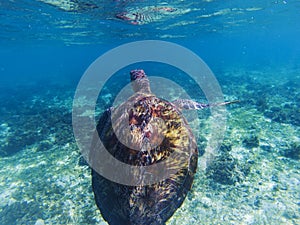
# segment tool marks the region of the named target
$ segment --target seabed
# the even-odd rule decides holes
[[[225,70],[217,77],[219,81],[226,99],[239,99],[240,103],[228,106],[227,128],[223,143],[213,161],[205,170],[198,169],[192,189],[183,204],[167,223],[168,225],[215,224],[300,224],[300,110],[300,70],[294,69],[276,70],[277,80],[267,80],[276,72],[269,68],[253,71],[238,67]],[[0,224],[101,224],[106,224],[96,206],[92,191],[90,170],[82,158],[73,136],[71,116],[75,88],[52,84],[46,87],[42,85],[16,87],[16,89],[4,91],[0,95],[1,102],[0,117]],[[209,116],[203,116],[199,130],[199,148],[206,149],[206,134],[209,129]],[[103,99],[107,102],[111,99]]]

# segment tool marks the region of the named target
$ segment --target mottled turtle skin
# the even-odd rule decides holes
[[[179,160],[173,160],[169,166],[178,169],[177,173],[159,182],[149,185],[128,186],[112,182],[100,175],[92,168],[92,186],[96,203],[104,219],[111,225],[133,225],[164,224],[182,204],[186,196],[192,185],[197,166],[198,154],[197,145],[193,134],[186,120],[183,116],[179,107],[172,103],[158,98],[151,92],[148,79],[143,70],[133,70],[131,73],[132,87],[135,92],[128,100],[116,108],[112,108],[108,109],[103,113],[98,122],[96,136],[99,136],[106,149],[117,159],[128,164],[139,166],[146,166],[161,162],[167,159],[169,155],[178,152],[182,155],[186,156],[185,161]],[[126,146],[119,141],[113,129],[111,119],[112,114],[116,121],[116,132],[121,132],[125,130],[123,126],[129,122],[130,132],[124,133],[125,137],[131,142],[135,149]],[[92,145],[92,152],[98,147],[96,137]],[[131,103],[133,107],[129,110],[123,110]],[[127,123],[123,123],[124,119],[129,120]],[[160,125],[162,120],[164,121],[164,126]]]

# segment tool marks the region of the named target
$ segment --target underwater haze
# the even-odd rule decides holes
[[[95,204],[91,183],[91,171],[84,159],[73,135],[72,120],[73,99],[79,82],[86,70],[99,56],[116,47],[129,42],[148,40],[158,40],[176,43],[196,53],[209,67],[218,81],[226,101],[239,100],[239,103],[226,106],[227,122],[223,141],[207,168],[198,168],[192,188],[183,204],[168,221],[167,225],[219,224],[300,224],[300,24],[300,1],[242,0],[223,1],[219,0],[180,1],[106,0],[9,0],[0,2],[0,213],[0,225],[25,224],[106,224]],[[184,72],[169,65],[153,62],[141,62],[121,69],[108,80],[98,98],[96,109],[96,117],[112,105],[119,91],[130,82],[129,70],[141,68],[150,76],[159,76],[176,81],[193,100],[208,103],[201,90],[196,90]],[[212,117],[209,110],[198,111],[199,121],[188,121],[195,133],[199,150],[199,166],[208,148],[208,143],[213,134],[210,127]],[[170,87],[163,87],[160,91],[168,93],[173,100],[182,97]]]

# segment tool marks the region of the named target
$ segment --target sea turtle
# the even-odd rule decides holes
[[[92,145],[91,153],[98,152],[99,144],[99,139],[103,143],[108,152],[117,159],[125,163],[135,166],[148,166],[167,161],[169,156],[175,154],[175,158],[167,166],[175,168],[177,172],[165,179],[155,183],[147,185],[142,185],[129,186],[113,182],[102,176],[92,169],[92,186],[96,203],[104,219],[111,225],[133,225],[164,224],[182,204],[186,196],[192,185],[197,166],[198,154],[197,145],[193,134],[186,120],[181,112],[182,109],[201,109],[211,106],[207,104],[198,103],[191,100],[178,100],[174,102],[168,102],[157,97],[151,92],[149,80],[143,70],[139,69],[130,71],[132,87],[135,93],[125,102],[115,108],[109,108],[103,113],[98,122]],[[121,133],[128,142],[127,144],[119,140],[117,133]],[[99,161],[100,159],[91,154],[90,161]],[[219,103],[219,105],[229,104],[231,102]],[[151,175],[156,176],[157,171]],[[125,127],[129,125],[129,129]]]

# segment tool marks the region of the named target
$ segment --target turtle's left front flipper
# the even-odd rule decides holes
[[[190,109],[197,110],[201,110],[205,108],[211,107],[220,106],[231,104],[239,102],[239,100],[229,101],[228,102],[214,103],[211,104],[203,103],[196,102],[192,100],[186,99],[181,99],[171,102],[179,108],[181,109],[190,110]]]

